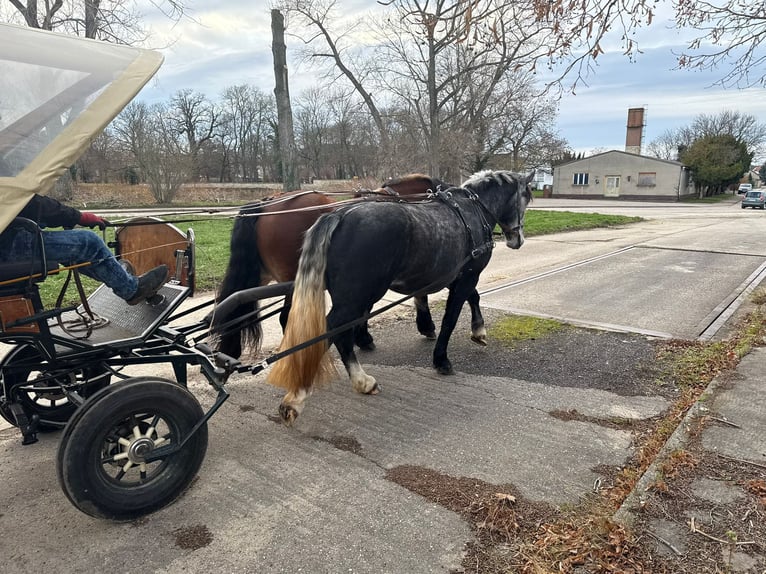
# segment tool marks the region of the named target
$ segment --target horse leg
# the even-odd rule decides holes
[[[297,391],[286,393],[279,405],[278,410],[281,418],[285,425],[290,426],[298,417],[304,409],[306,400],[310,394],[310,390],[302,389]]]
[[[362,351],[374,351],[376,347],[372,336],[369,331],[368,321],[366,321],[354,328],[354,337],[355,343]]]
[[[279,315],[279,320],[283,333],[286,327],[289,315],[290,310],[292,305],[292,294],[285,295],[285,297],[282,309]]]
[[[416,324],[419,332],[427,338],[432,340],[436,338],[435,325],[432,318],[428,304],[428,299],[427,295],[414,297],[416,312]]]
[[[447,347],[452,333],[457,323],[463,305],[468,298],[475,289],[478,279],[478,275],[474,277],[463,277],[453,284],[450,289],[445,311],[440,330],[433,353],[433,364],[439,374],[448,375],[455,374],[447,355]]]
[[[350,378],[352,386],[357,392],[365,394],[379,394],[380,388],[374,377],[367,375],[358,361],[354,351],[354,347],[355,329],[350,329],[335,336],[333,341]],[[344,324],[353,320],[353,317],[346,316],[342,317],[336,311],[335,305],[328,316],[328,331],[340,325]]]
[[[477,290],[475,288],[472,293],[467,298],[471,312],[471,332],[472,330],[471,340],[476,343],[483,346],[487,346],[487,334],[483,317],[480,309],[479,302],[480,297]]]

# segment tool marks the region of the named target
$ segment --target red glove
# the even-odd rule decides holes
[[[109,226],[109,222],[93,213],[89,212],[82,212],[80,217],[79,224],[83,226],[92,228],[97,227],[103,231],[108,224]]]

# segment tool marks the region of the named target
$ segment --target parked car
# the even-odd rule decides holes
[[[742,209],[749,207],[764,209],[766,205],[766,192],[762,191],[748,191],[742,201],[741,204]]]
[[[752,184],[746,183],[744,184],[740,184],[738,190],[738,194],[746,194],[751,191],[753,187]]]

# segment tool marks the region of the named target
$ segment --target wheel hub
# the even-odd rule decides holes
[[[154,441],[147,437],[142,437],[133,440],[127,449],[128,460],[135,464],[139,464],[144,462],[146,457],[153,449],[155,445]]]

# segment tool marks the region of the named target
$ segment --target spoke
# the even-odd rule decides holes
[[[129,447],[131,443],[128,439],[121,437],[116,441],[120,444],[124,446]]]
[[[117,474],[116,474],[114,478],[119,481],[125,476],[125,473],[121,468]]]

